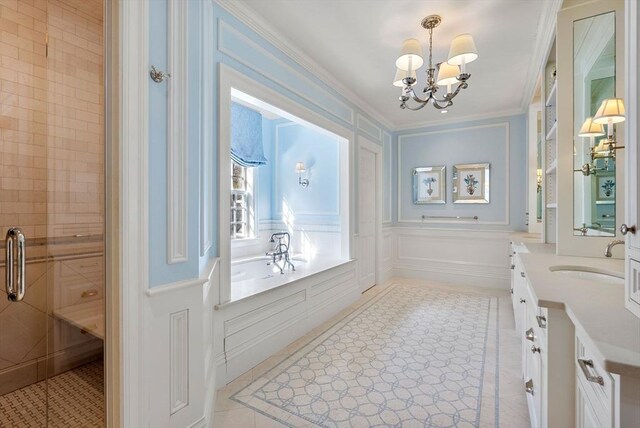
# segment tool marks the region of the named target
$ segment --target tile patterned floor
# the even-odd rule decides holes
[[[519,375],[519,347],[513,329],[508,294],[500,292],[488,292],[468,287],[451,286],[403,279],[369,291],[355,304],[223,388],[217,393],[215,422],[216,427],[301,427],[334,426],[364,427],[375,426],[481,426],[525,427],[529,425],[526,402]]]
[[[79,367],[48,379],[4,395],[0,397],[0,427],[22,427],[26,428],[47,426],[47,418],[46,409],[48,397],[49,408],[48,417],[49,427],[82,428],[104,427],[104,371],[102,361],[96,361]]]

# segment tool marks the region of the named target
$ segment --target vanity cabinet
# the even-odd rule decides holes
[[[575,365],[576,387],[576,424],[577,428],[596,427],[609,428],[615,426],[614,410],[616,398],[615,393],[615,382],[613,376],[605,371],[595,360],[594,351],[585,346],[584,341],[579,334],[575,336]]]
[[[575,373],[573,369],[574,343],[574,330],[573,325],[563,309],[538,307],[534,290],[529,281],[526,269],[520,257],[520,247],[512,245],[512,264],[513,268],[512,281],[512,303],[517,333],[521,340],[522,378],[527,397],[531,426],[535,428],[569,427],[574,425],[574,403]]]

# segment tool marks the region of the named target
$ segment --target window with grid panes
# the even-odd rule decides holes
[[[253,211],[252,208],[253,198],[252,191],[253,185],[252,181],[253,175],[250,168],[243,167],[232,162],[232,174],[230,204],[230,227],[231,239],[244,239],[253,237],[252,222]]]

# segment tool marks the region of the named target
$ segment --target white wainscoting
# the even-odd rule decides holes
[[[382,232],[381,267],[380,271],[381,275],[381,282],[387,282],[393,275],[393,264],[396,253],[395,236],[393,228],[389,227],[383,227]]]
[[[218,289],[219,265],[217,260],[212,260],[205,270],[206,274],[202,277],[151,289],[147,292],[144,337],[145,354],[148,358],[143,369],[147,387],[147,418],[150,427],[204,427],[212,425],[213,405],[215,401],[215,375],[213,355],[213,307],[218,298],[215,294]]]
[[[483,287],[508,289],[510,280],[509,261],[509,247],[510,231],[492,230],[472,230],[405,227],[393,227],[384,230],[393,229],[392,251],[393,276],[414,277],[437,281]]]
[[[330,318],[357,300],[360,294],[356,278],[356,263],[353,261],[340,266],[308,277],[265,293],[236,302],[217,306],[213,316],[216,371],[216,387],[223,386]]]

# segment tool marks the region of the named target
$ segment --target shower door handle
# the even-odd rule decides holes
[[[13,227],[8,230],[6,237],[6,289],[9,300],[14,302],[23,300],[26,290],[26,244],[24,235],[19,227]],[[17,245],[17,276],[14,272],[15,267],[14,258],[14,246]]]

